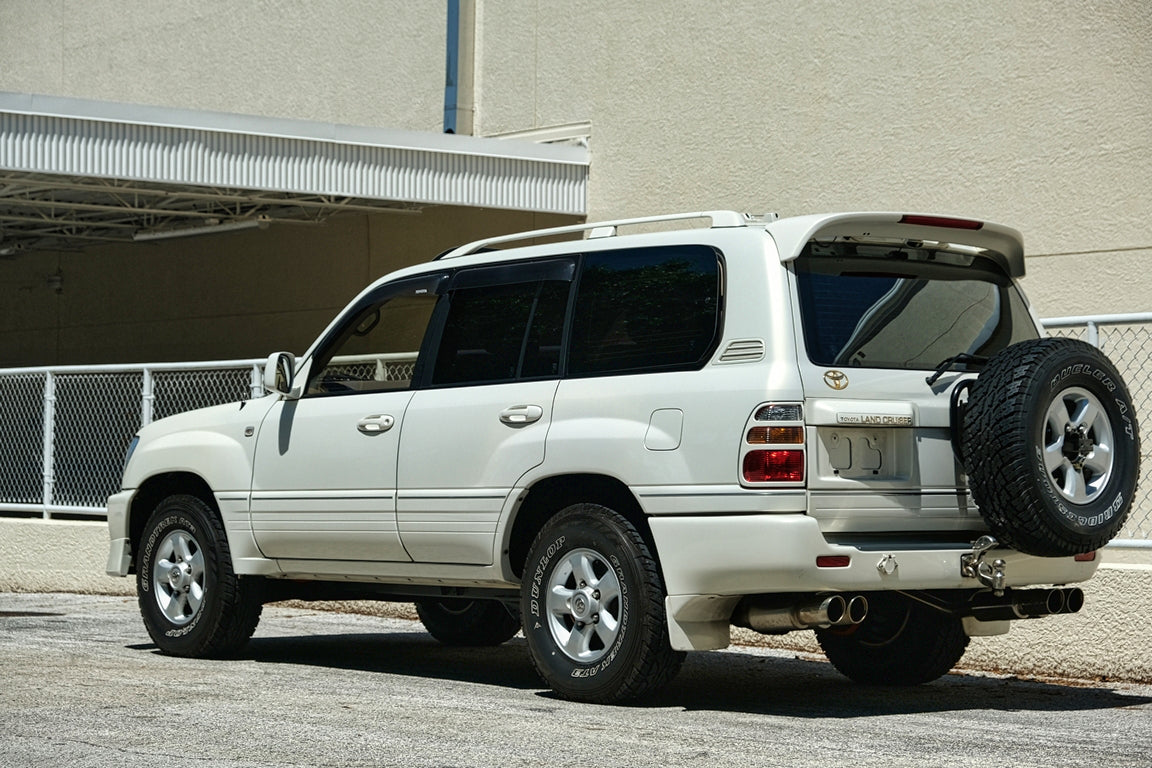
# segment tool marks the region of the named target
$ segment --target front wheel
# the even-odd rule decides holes
[[[521,601],[524,632],[535,668],[546,683],[563,698],[594,703],[610,703],[645,696],[673,679],[685,656],[670,647],[663,600],[664,592],[659,570],[642,536],[626,518],[609,508],[592,504],[577,504],[562,511],[545,525],[531,546],[527,562]]]
[[[236,652],[246,643],[256,628],[262,609],[258,580],[239,577],[234,572],[223,526],[215,512],[198,497],[187,495],[173,495],[162,500],[145,525],[141,539],[137,576],[138,603],[149,635],[160,650],[169,655],[195,657],[225,656]]]
[[[950,671],[963,655],[969,642],[960,618],[937,610],[897,593],[877,593],[868,595],[869,611],[862,624],[816,630],[816,637],[826,656],[836,669],[853,681],[868,685],[912,686],[935,680]]]

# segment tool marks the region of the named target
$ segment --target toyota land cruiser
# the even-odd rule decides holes
[[[358,295],[301,357],[274,353],[265,368],[266,397],[172,416],[141,429],[126,459],[122,491],[109,498],[110,574],[135,574],[143,623],[161,651],[182,657],[235,653],[252,635],[265,602],[287,598],[367,598],[413,601],[427,629],[445,644],[500,644],[522,629],[540,677],[562,697],[599,703],[641,697],[672,679],[686,651],[725,648],[732,623],[770,634],[812,629],[834,666],[861,683],[916,684],[936,679],[957,664],[972,636],[1006,633],[1011,622],[1080,609],[1097,550],[1121,529],[1133,496],[1140,448],[1132,403],[1116,370],[1098,350],[1082,342],[1044,337],[1016,281],[1025,272],[1021,234],[990,222],[921,214],[849,213],[778,219],[719,211],[565,227],[487,239],[383,277]],[[663,231],[619,232],[659,221]]]

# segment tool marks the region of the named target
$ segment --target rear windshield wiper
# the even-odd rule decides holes
[[[979,364],[987,363],[989,358],[985,356],[961,353],[944,359],[936,366],[934,374],[925,379],[926,383],[930,386],[934,384],[941,376],[955,364],[968,364],[972,363]]]

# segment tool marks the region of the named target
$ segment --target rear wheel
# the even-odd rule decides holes
[[[659,569],[642,536],[626,518],[609,508],[592,504],[577,504],[562,511],[545,525],[531,546],[527,562],[521,601],[524,632],[535,668],[547,684],[562,697],[584,702],[607,703],[639,698],[666,684],[677,672],[685,656],[670,647],[664,608],[664,592]]]
[[[234,573],[223,525],[213,510],[199,498],[191,495],[173,495],[162,500],[146,523],[142,533],[137,571],[138,602],[145,625],[152,640],[163,653],[177,656],[206,657],[231,655],[244,646],[256,628],[262,609],[259,579],[239,577]]]
[[[502,644],[515,635],[520,629],[519,611],[494,600],[476,600],[461,598],[441,598],[416,602],[416,610],[421,621],[430,634],[443,644],[454,646],[493,646]]]
[[[868,595],[869,611],[864,621],[857,625],[816,630],[816,637],[825,654],[836,669],[854,682],[870,685],[912,686],[935,680],[950,671],[963,655],[969,642],[960,618],[934,609],[896,593],[877,593]]]

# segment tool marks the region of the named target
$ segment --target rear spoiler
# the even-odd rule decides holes
[[[1025,269],[1022,234],[1018,231],[1002,225],[977,220],[928,214],[880,212],[863,212],[804,216],[781,219],[767,225],[766,230],[775,240],[782,263],[795,260],[811,240],[830,241],[836,239],[850,239],[865,242],[873,240],[934,241],[978,248],[984,252],[979,255],[995,262],[1012,278],[1024,277]]]

